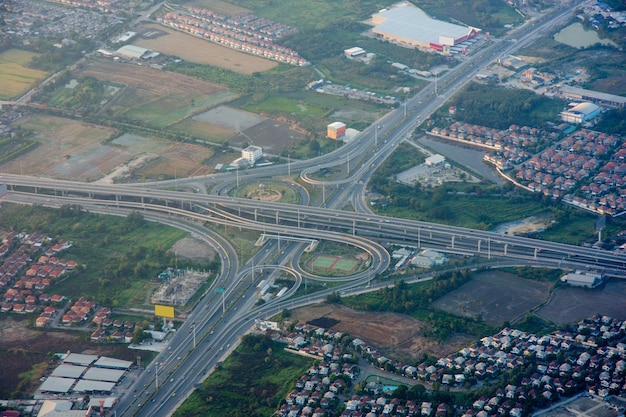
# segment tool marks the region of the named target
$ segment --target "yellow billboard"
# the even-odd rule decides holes
[[[155,305],[155,315],[159,317],[172,318],[174,318],[174,307],[172,306]]]

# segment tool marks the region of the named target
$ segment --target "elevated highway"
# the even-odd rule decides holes
[[[510,235],[417,221],[316,207],[162,190],[139,189],[135,186],[84,184],[58,180],[4,175],[2,179],[8,186],[7,199],[16,194],[34,194],[49,203],[61,204],[60,200],[83,202],[104,206],[133,208],[137,210],[164,210],[192,221],[205,221],[290,236],[315,239],[320,238],[339,241],[366,249],[373,257],[373,266],[379,261],[387,267],[389,262],[386,250],[372,241],[389,242],[460,252],[489,259],[497,257],[543,263],[554,267],[595,270],[613,276],[626,277],[626,256],[612,252]]]

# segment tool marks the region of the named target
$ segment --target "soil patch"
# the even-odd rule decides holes
[[[172,248],[170,252],[175,252],[177,256],[193,260],[194,261],[210,261],[214,259],[216,255],[215,251],[207,242],[191,237],[179,240]]]
[[[231,145],[241,147],[252,140],[254,144],[263,148],[264,153],[278,155],[283,151],[288,150],[307,138],[307,134],[296,125],[291,123],[286,120],[270,119],[266,118],[261,122],[235,135],[228,140]]]
[[[292,319],[299,322],[318,323],[328,323],[330,327],[322,327],[336,331],[345,332],[374,346],[387,356],[403,360],[421,360],[424,354],[433,355],[438,357],[450,354],[470,344],[474,339],[460,335],[451,338],[443,344],[421,336],[422,331],[429,325],[409,316],[400,314],[356,311],[340,305],[319,305],[303,307],[292,311]]]
[[[43,115],[30,115],[18,120],[14,125],[35,131],[38,146],[32,150],[0,166],[4,172],[27,175],[38,175],[78,181],[89,181],[97,178],[117,165],[132,157],[132,153],[127,149],[100,144],[116,131],[110,128],[59,117]]]
[[[511,321],[526,314],[532,309],[548,299],[551,283],[524,279],[512,274],[500,271],[486,271],[474,275],[471,281],[437,300],[431,306],[455,315],[475,318],[482,317],[485,322],[494,326],[502,325],[506,321]]]
[[[623,296],[626,292],[626,280],[614,279],[607,282],[599,288],[591,289],[569,287],[557,288],[548,304],[537,311],[538,315],[559,325],[575,322],[598,314],[608,316],[620,320],[626,320],[626,297]]]

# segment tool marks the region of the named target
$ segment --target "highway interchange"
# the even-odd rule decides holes
[[[616,253],[509,235],[382,216],[372,214],[364,198],[367,180],[388,155],[443,103],[489,63],[526,45],[567,20],[574,9],[570,6],[541,19],[527,24],[515,33],[516,39],[496,40],[438,79],[437,84],[426,87],[399,108],[387,114],[353,140],[330,154],[309,160],[234,173],[150,183],[105,185],[3,174],[2,181],[8,188],[4,201],[58,207],[68,204],[77,204],[90,211],[123,216],[133,210],[140,211],[147,220],[159,222],[186,230],[215,248],[222,260],[220,275],[169,341],[167,350],[139,375],[131,392],[121,398],[115,410],[119,416],[170,416],[180,403],[227,354],[257,319],[269,317],[285,309],[320,301],[332,291],[365,290],[374,279],[392,266],[390,256],[384,246],[389,243],[410,245],[516,264],[600,271],[611,276],[626,277],[626,258]],[[332,289],[296,297],[292,296],[301,282],[318,279],[299,268],[298,259],[310,242],[321,238],[355,246],[368,254],[370,262],[369,270],[344,279]],[[309,202],[305,188],[296,185],[303,204],[298,205],[233,198],[227,193],[242,181],[251,182],[299,171],[301,180],[323,190],[321,201]],[[228,240],[204,227],[205,223],[244,228],[268,236],[261,249],[240,265],[237,251]],[[256,306],[257,283],[277,270],[293,276],[296,283],[289,293],[268,303]],[[326,182],[315,178],[321,169],[345,166],[346,177]],[[190,192],[178,190],[205,191],[212,184],[211,192]],[[354,211],[341,210],[350,205]]]

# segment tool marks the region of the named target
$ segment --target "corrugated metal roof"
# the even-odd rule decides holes
[[[46,379],[40,387],[39,390],[44,392],[67,393],[71,388],[74,383],[75,383],[76,379],[71,378],[53,377],[51,376]]]
[[[111,392],[115,386],[115,383],[111,382],[98,381],[86,380],[79,380],[72,391],[77,392]]]
[[[423,44],[440,44],[440,36],[449,37],[458,39],[468,34],[471,28],[437,20],[430,17],[420,9],[408,4],[398,6],[388,9],[374,15],[385,20],[382,24],[376,26],[374,30],[377,33],[382,33],[393,36],[414,40]]]
[[[123,369],[127,369],[132,366],[133,362],[129,361],[123,360],[107,357],[100,357],[94,364],[94,366],[105,368]]]
[[[63,362],[68,363],[84,365],[86,366],[90,365],[98,359],[98,356],[94,355],[81,354],[75,353],[69,353],[64,359],[63,357]]]
[[[87,368],[83,366],[78,366],[70,364],[61,364],[52,372],[51,376],[56,377],[79,378]]]
[[[114,369],[100,368],[92,367],[87,370],[84,375],[82,379],[86,380],[101,381],[112,382],[116,382],[120,380],[126,371],[124,370]]]

